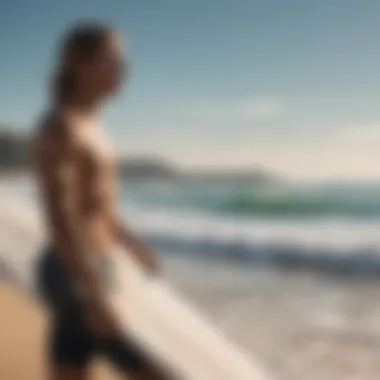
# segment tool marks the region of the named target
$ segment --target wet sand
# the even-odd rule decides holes
[[[186,276],[185,268],[178,270],[180,263],[179,259],[173,267],[168,269],[176,283],[198,304],[200,308],[207,311],[217,324],[235,341],[247,349],[256,360],[273,375],[273,380],[379,380],[380,374],[380,281],[363,278],[321,276],[305,272],[297,272],[254,270],[202,261]],[[194,281],[194,270],[198,275]]]
[[[46,378],[47,372],[44,357],[44,336],[48,326],[47,319],[42,310],[35,305],[32,301],[19,292],[5,285],[0,285],[0,308],[1,312],[0,325],[0,380],[42,380]],[[112,380],[121,379],[105,365],[101,363],[96,363],[93,370],[94,375],[93,380]]]

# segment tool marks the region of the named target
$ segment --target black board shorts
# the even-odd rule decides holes
[[[38,284],[39,290],[51,311],[52,319],[50,338],[50,359],[53,364],[78,367],[86,366],[94,357],[100,355],[106,358],[119,369],[128,373],[139,373],[149,371],[156,367],[146,354],[136,344],[125,337],[114,340],[103,340],[95,337],[87,326],[84,315],[84,309],[79,294],[73,286],[66,271],[54,249],[46,249],[43,253],[37,267]],[[105,270],[107,266],[103,266],[101,270]]]

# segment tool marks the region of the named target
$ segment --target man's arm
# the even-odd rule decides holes
[[[73,200],[73,195],[75,192],[76,183],[75,183],[80,165],[79,157],[73,142],[69,136],[49,136],[38,150],[37,170],[40,176],[47,215],[50,223],[49,227],[59,254],[71,277],[83,290],[86,296],[90,300],[99,301],[101,294],[101,290],[99,283],[88,262],[88,253],[86,245],[82,237],[81,231],[82,227],[77,213],[76,204]]]
[[[130,228],[126,227],[125,223],[116,215],[113,222],[114,230],[116,238],[136,259],[139,262],[147,269],[151,272],[156,272],[158,269],[158,264],[156,255],[152,252],[150,248],[146,245],[142,239],[132,232]]]

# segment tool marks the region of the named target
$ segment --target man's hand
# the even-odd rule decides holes
[[[85,313],[88,326],[95,335],[101,338],[106,339],[114,339],[121,335],[120,334],[119,326],[117,325],[115,317],[106,303],[106,302],[98,300],[89,300],[85,305]]]
[[[159,272],[159,264],[156,255],[155,255],[150,251],[145,249],[140,251],[132,252],[134,256],[139,261],[137,262],[141,263],[145,270],[147,270],[149,274],[155,274]]]
[[[157,257],[143,241],[128,229],[124,225],[117,221],[116,226],[116,230],[117,240],[125,247],[127,251],[131,253],[138,263],[140,263],[146,271],[150,274],[155,274],[159,272],[159,265]]]

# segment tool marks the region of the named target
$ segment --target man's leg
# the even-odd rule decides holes
[[[101,353],[117,368],[123,372],[128,380],[178,380],[161,366],[135,345],[134,343],[119,340],[117,341],[102,342],[99,344]]]
[[[89,377],[89,373],[88,368],[72,368],[68,366],[61,366],[57,365],[52,368],[50,372],[49,379],[50,380],[90,380]]]
[[[96,346],[94,340],[89,332],[82,323],[68,319],[54,318],[50,339],[49,356],[50,371],[49,380],[89,380],[89,368],[90,362],[96,351]]]
[[[89,372],[89,363],[96,351],[96,342],[93,338],[87,326],[82,306],[75,292],[65,269],[61,264],[58,258],[58,254],[50,248],[41,255],[41,259],[37,268],[38,284],[41,295],[44,296],[47,305],[51,310],[51,328],[50,335],[47,340],[48,346],[49,380],[88,380]]]
[[[152,368],[152,369],[148,370],[148,369],[144,370],[139,373],[132,374],[128,373],[125,374],[127,380],[131,379],[131,375],[133,380],[174,380],[174,378],[166,374],[163,374],[157,370]]]

